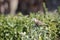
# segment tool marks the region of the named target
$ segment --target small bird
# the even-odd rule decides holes
[[[41,21],[35,18],[33,18],[32,21],[34,21],[36,25],[44,25],[46,24]]]

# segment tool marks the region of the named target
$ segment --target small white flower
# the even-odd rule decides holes
[[[43,29],[43,27],[39,28],[42,29]]]
[[[48,30],[47,26],[46,29],[47,30]]]
[[[22,33],[25,35],[26,35],[26,32]]]
[[[26,35],[26,32],[21,32],[20,34],[22,35]]]
[[[6,35],[7,36],[9,36],[8,32]]]
[[[59,32],[60,34],[60,31]]]
[[[25,37],[30,38],[28,36]]]
[[[1,23],[0,23],[1,26],[3,24]]]
[[[48,39],[48,37],[45,38]]]

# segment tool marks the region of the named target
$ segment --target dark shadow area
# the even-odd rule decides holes
[[[18,0],[18,4],[16,4],[18,5],[16,10],[15,11],[13,7],[12,9],[10,8],[14,6],[11,6],[13,4],[14,5],[14,3],[11,4],[10,1],[6,0],[3,1],[0,1],[0,13],[5,14],[6,14],[10,13],[11,9],[12,11],[13,9],[12,14],[16,12],[17,13],[21,12],[23,15],[29,15],[31,13],[29,12],[38,13],[36,12],[40,11],[44,13],[45,12],[45,8],[43,8],[43,2],[45,2],[46,8],[47,8],[49,12],[53,12],[53,11],[57,10],[58,6],[60,6],[60,0]],[[13,2],[14,2],[14,1],[13,0]],[[14,12],[13,13],[13,11],[14,11]],[[16,6],[16,5],[15,5],[15,6]]]

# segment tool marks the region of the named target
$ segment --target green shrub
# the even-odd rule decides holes
[[[7,16],[1,15],[0,18],[0,39],[3,40],[57,40],[58,38],[56,37],[60,37],[59,34],[60,36],[60,18],[58,14],[52,14],[40,15],[39,13],[35,14],[32,14],[31,12],[30,16],[24,16],[21,14],[20,14],[13,16],[9,15]],[[45,23],[47,25],[36,25],[34,21],[31,20],[34,18],[35,18]]]

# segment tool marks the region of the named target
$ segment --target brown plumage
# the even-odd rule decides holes
[[[41,21],[35,18],[31,19],[34,21],[36,25],[44,25],[46,24]]]

